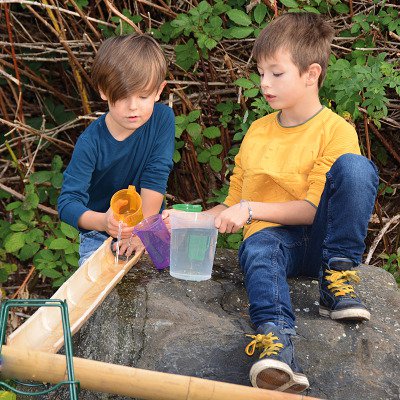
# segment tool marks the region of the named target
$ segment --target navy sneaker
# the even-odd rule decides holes
[[[370,318],[370,314],[354,290],[352,283],[359,283],[360,279],[357,271],[351,270],[352,263],[341,261],[331,262],[330,268],[326,269],[320,281],[320,299],[319,314],[325,317],[329,317],[334,320],[363,321],[368,321]]]
[[[291,393],[300,393],[309,387],[309,383],[307,377],[303,374],[301,369],[296,362],[294,356],[294,348],[289,334],[282,333],[281,329],[273,324],[267,323],[259,327],[255,335],[245,335],[253,339],[246,347],[245,351],[249,356],[253,355],[256,349],[261,351],[260,360],[254,363],[250,371],[250,381],[254,387]]]

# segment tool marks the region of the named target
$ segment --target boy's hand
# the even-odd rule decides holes
[[[105,231],[111,236],[115,238],[119,237],[118,236],[119,228],[120,221],[119,221],[114,218],[114,214],[110,207],[105,214],[105,222],[104,220],[105,227]],[[126,223],[122,223],[121,238],[126,239],[131,237],[133,229],[133,227],[129,227]]]
[[[171,232],[171,225],[170,216],[172,213],[181,212],[183,211],[172,209],[166,209],[164,210],[163,210],[161,215],[164,223],[169,231]]]
[[[128,257],[129,258],[132,254],[142,250],[144,247],[143,243],[141,242],[140,238],[135,235],[128,238],[122,239],[121,238],[119,250],[119,255],[124,255]],[[114,246],[114,251],[116,250],[115,246],[116,248],[117,243],[115,243]]]
[[[241,229],[245,224],[249,217],[249,213],[248,208],[243,206],[243,205],[239,203],[222,211],[215,219],[215,226],[219,231],[221,233],[234,233]]]

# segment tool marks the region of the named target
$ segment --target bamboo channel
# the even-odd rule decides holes
[[[56,292],[50,299],[67,300],[71,330],[71,334],[75,334],[88,319],[122,278],[139,259],[143,252],[139,252],[131,259],[125,263],[120,262],[116,264],[110,247],[112,238],[108,238],[99,249],[88,258],[83,264]],[[9,346],[53,353],[57,352],[64,345],[64,339],[60,309],[53,307],[41,307],[24,323],[9,336],[7,342]]]
[[[75,377],[80,383],[81,388],[97,392],[103,392],[148,400],[282,400],[299,400],[304,399],[313,400],[317,399],[297,394],[284,393],[234,384],[186,376],[139,369],[130,367],[117,365],[74,357],[74,363]],[[66,379],[66,361],[65,356],[29,350],[15,347],[3,346],[2,351],[3,363],[0,376],[3,380],[12,378],[26,380],[33,380],[55,384]]]

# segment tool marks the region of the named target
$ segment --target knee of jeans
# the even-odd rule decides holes
[[[365,157],[357,154],[346,153],[341,156],[335,161],[330,170],[329,173],[339,176],[353,185],[357,185],[358,184],[364,187],[366,183],[370,183],[375,187],[377,187],[379,181],[377,168],[373,162]]]

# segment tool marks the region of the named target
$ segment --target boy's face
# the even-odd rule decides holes
[[[146,123],[150,118],[153,112],[155,102],[159,100],[161,93],[165,86],[166,82],[163,82],[157,90],[150,94],[146,93],[141,93],[133,94],[112,104],[104,93],[100,91],[101,98],[108,101],[109,111],[106,117],[106,123],[109,130],[114,137],[118,140],[123,140],[132,134],[137,129]]]
[[[318,96],[318,87],[315,88],[314,80],[310,81],[308,70],[301,75],[298,68],[292,61],[290,53],[285,50],[278,50],[274,57],[264,59],[259,61],[257,65],[261,80],[261,89],[264,97],[272,108],[279,110],[285,110],[289,111],[298,109],[299,105],[309,103],[311,93]]]

